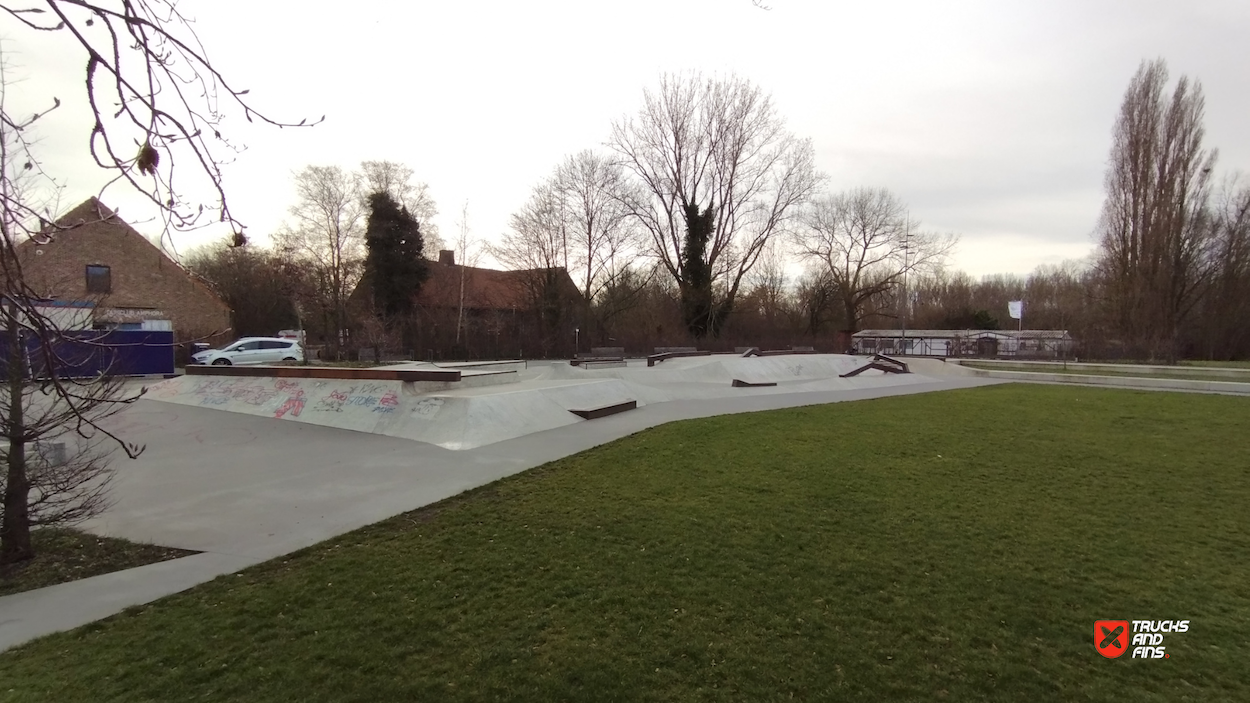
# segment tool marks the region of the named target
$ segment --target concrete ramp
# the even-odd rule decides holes
[[[613,405],[637,399],[624,382],[612,379],[590,379],[580,382],[557,384],[522,383],[513,376],[511,384],[474,385],[474,376],[466,375],[467,388],[425,388],[421,382],[216,376],[182,376],[154,385],[145,397],[154,400],[409,439],[459,451],[583,421],[570,410]]]

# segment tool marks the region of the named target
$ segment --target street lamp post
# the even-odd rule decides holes
[[[903,297],[902,322],[902,344],[901,353],[906,353],[907,318],[909,310],[908,274],[909,268],[909,246],[910,242],[909,219],[909,213],[905,222],[904,245]]]

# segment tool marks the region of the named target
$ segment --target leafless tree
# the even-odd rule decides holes
[[[1208,265],[1211,271],[1211,280],[1202,304],[1206,333],[1205,355],[1209,358],[1232,359],[1250,354],[1250,330],[1246,327],[1250,316],[1250,185],[1238,174],[1227,178],[1216,192],[1212,202],[1211,225],[1214,239],[1208,249]]]
[[[817,198],[806,208],[802,227],[796,230],[793,241],[801,258],[820,267],[828,277],[850,333],[858,330],[860,323],[868,316],[881,313],[888,293],[898,289],[907,275],[931,270],[942,265],[958,240],[954,236],[919,231],[909,219],[903,203],[887,190],[862,188]]]
[[[566,158],[556,169],[550,181],[558,198],[567,237],[568,260],[566,265],[588,305],[604,288],[615,283],[636,254],[639,238],[634,219],[626,205],[628,184],[623,169],[604,155],[586,150]]]
[[[319,306],[328,320],[332,338],[340,346],[346,333],[346,302],[361,273],[364,257],[363,233],[365,210],[361,196],[361,180],[359,175],[348,172],[337,166],[308,166],[294,175],[298,202],[290,209],[291,221],[275,237],[275,245],[284,258],[305,263],[314,272],[319,284]]]
[[[244,243],[243,226],[230,212],[220,166],[237,148],[219,130],[226,113],[241,112],[247,119],[280,127],[307,125],[273,120],[252,107],[245,90],[232,85],[214,68],[194,31],[172,1],[160,0],[51,0],[16,2],[0,1],[0,9],[34,37],[63,36],[82,53],[87,103],[92,119],[86,145],[97,166],[113,175],[104,189],[127,186],[146,197],[161,214],[164,237],[217,220],[230,224],[235,246]],[[77,221],[57,220],[50,210],[60,186],[39,160],[30,134],[45,113],[62,105],[60,98],[48,94],[44,111],[16,116],[0,101],[0,325],[7,333],[4,391],[0,404],[0,429],[6,435],[3,516],[0,520],[0,565],[22,562],[35,556],[29,534],[31,526],[86,518],[103,507],[108,448],[117,447],[133,458],[143,449],[110,433],[101,421],[137,398],[103,373],[84,379],[73,378],[60,324],[50,316],[23,274],[21,256],[56,238],[61,232],[107,218],[111,212]],[[92,352],[110,353],[109,345],[90,337],[73,341]],[[66,453],[39,443],[56,439],[64,442]],[[38,91],[48,84],[35,76],[25,84]],[[193,195],[206,189],[216,195],[207,203]],[[37,179],[36,189],[25,188],[24,177]]]
[[[567,270],[581,294],[584,309],[594,315],[600,328],[623,310],[621,306],[637,300],[636,294],[646,282],[646,276],[632,275],[641,244],[638,228],[628,206],[630,185],[622,168],[603,155],[587,150],[565,158],[544,181],[534,187],[528,200],[511,218],[511,229],[491,251],[493,256],[511,268],[529,271],[537,289],[532,292],[537,301],[565,295],[566,284],[554,269]],[[545,291],[548,285],[560,290]],[[591,330],[583,330],[589,338]]]
[[[471,284],[468,275],[469,269],[476,266],[481,253],[481,249],[477,240],[473,238],[469,220],[469,204],[467,200],[462,204],[461,216],[457,222],[456,255],[459,259],[459,276],[458,305],[456,335],[455,341],[458,345],[465,332],[466,321],[465,312],[466,295],[472,292],[467,289]]]
[[[1127,88],[1113,132],[1113,146],[1105,183],[1106,197],[1099,226],[1100,240],[1099,270],[1103,275],[1114,324],[1127,343],[1150,357],[1173,361],[1178,357],[1181,327],[1211,275],[1205,255],[1212,231],[1206,216],[1211,172],[1217,154],[1202,147],[1204,102],[1201,86],[1181,76],[1169,98],[1165,94],[1169,78],[1164,60],[1143,62]]]
[[[222,120],[231,111],[241,112],[247,119],[280,127],[313,125],[322,119],[289,123],[272,119],[249,103],[249,91],[233,85],[214,67],[191,24],[172,0],[50,0],[0,3],[0,9],[30,31],[68,36],[83,52],[86,95],[94,120],[87,145],[98,167],[116,174],[110,184],[123,183],[145,195],[164,217],[167,233],[194,228],[216,219],[234,227],[236,244],[244,242],[243,226],[230,212],[220,165],[240,148],[221,132]],[[186,196],[206,188],[215,193],[215,203],[207,205],[199,198]],[[20,123],[10,119],[10,129]],[[48,102],[61,104],[54,96]]]
[[[771,238],[790,229],[801,206],[814,192],[821,180],[815,168],[812,145],[787,131],[769,96],[745,79],[734,77],[723,79],[671,74],[662,76],[658,90],[644,92],[644,105],[637,115],[615,122],[609,145],[636,179],[640,196],[629,201],[631,213],[650,235],[651,249],[681,290],[688,328],[697,337],[718,334],[744,279]]]

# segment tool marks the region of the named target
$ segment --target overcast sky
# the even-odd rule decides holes
[[[1142,59],[1166,58],[1174,79],[1183,73],[1202,81],[1207,99],[1207,145],[1220,148],[1220,173],[1250,166],[1250,55],[1250,2],[1236,1],[857,2],[770,0],[767,12],[747,0],[430,2],[278,0],[184,0],[179,7],[190,17],[214,64],[237,85],[249,88],[255,106],[281,119],[327,116],[324,124],[305,130],[257,128],[234,114],[222,130],[249,148],[224,170],[229,199],[253,241],[264,243],[294,201],[291,173],[308,164],[354,166],[364,159],[406,162],[428,184],[441,212],[436,221],[447,238],[467,201],[473,236],[496,241],[533,186],[566,154],[603,145],[613,120],[639,109],[643,88],[655,86],[661,72],[697,70],[744,76],[769,91],[793,132],[811,138],[831,191],[860,186],[886,187],[898,194],[925,228],[958,233],[962,239],[952,264],[974,275],[1029,272],[1039,265],[1084,257],[1091,252],[1113,122],[1126,85]],[[67,185],[66,207],[92,194],[104,181],[85,155],[88,122],[81,88],[85,56],[72,45],[34,36],[6,17],[0,21],[0,40],[25,81],[9,89],[9,99],[33,109],[54,94],[67,103],[40,127],[45,164]],[[139,201],[112,190],[105,201],[151,232]],[[206,234],[180,237],[180,251],[202,242]]]

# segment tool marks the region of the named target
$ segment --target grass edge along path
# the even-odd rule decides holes
[[[53,635],[0,655],[0,701],[148,700],[351,701],[422,700],[726,700],[1250,700],[1250,573],[1247,568],[1250,439],[1242,426],[1250,399],[1012,383],[975,389],[685,421],[657,427],[347,535],[69,633]],[[1105,659],[1094,651],[1091,626],[1096,619],[1190,619],[1189,632],[1166,637],[1166,660]]]
[[[194,555],[193,551],[135,542],[112,537],[103,537],[72,528],[50,527],[35,530],[31,535],[36,554],[33,560],[15,565],[0,572],[0,597],[163,561]]]

